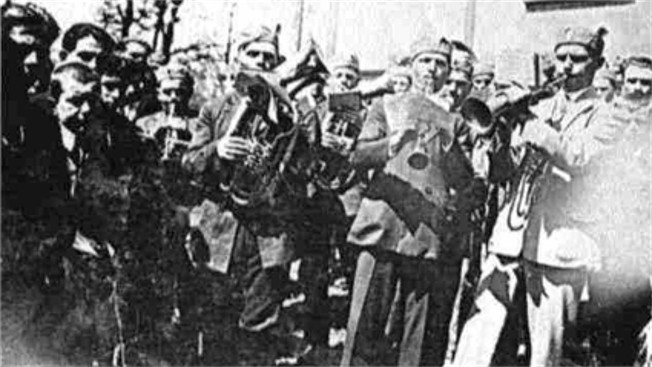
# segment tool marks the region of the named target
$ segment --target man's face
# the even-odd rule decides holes
[[[136,63],[141,64],[146,64],[147,60],[148,53],[146,48],[142,45],[136,42],[130,42],[126,44],[126,48],[124,53],[126,58]]]
[[[80,133],[85,129],[89,116],[98,110],[98,103],[100,96],[100,85],[96,82],[82,83],[70,76],[64,76],[60,79],[61,83],[62,92],[55,107],[55,112],[61,124],[76,134]]]
[[[353,89],[358,85],[359,81],[359,74],[354,70],[350,68],[346,67],[339,67],[334,70],[331,77],[331,84],[334,89],[338,89],[344,91],[349,91]]]
[[[74,50],[69,53],[66,58],[66,61],[77,61],[82,63],[94,70],[97,68],[98,58],[103,57],[106,51],[102,47],[100,43],[93,37],[89,35],[89,36],[79,39]]]
[[[412,67],[416,84],[418,84],[426,88],[426,91],[431,93],[440,90],[444,84],[448,76],[450,70],[447,58],[442,54],[430,52],[426,52],[418,55],[412,62]]]
[[[111,75],[103,75],[101,78],[101,100],[108,108],[113,110],[119,107],[124,97],[125,90],[125,86],[123,82],[120,77]]]
[[[599,96],[606,99],[607,98],[614,93],[614,87],[610,80],[601,76],[600,78],[595,78],[593,82],[593,86]]]
[[[392,88],[395,94],[396,93],[400,93],[408,91],[411,85],[410,79],[406,76],[401,75],[399,76],[394,76],[392,79]]]
[[[241,49],[238,56],[238,60],[242,67],[249,70],[270,71],[276,67],[278,62],[278,57],[276,48],[272,43],[266,42],[252,42]]]
[[[624,80],[622,88],[622,94],[625,99],[640,101],[647,99],[649,100],[652,96],[652,69],[643,67],[636,65],[631,65],[624,71]]]
[[[439,94],[441,98],[448,102],[452,109],[459,107],[464,99],[467,97],[471,90],[472,86],[465,72],[457,70],[453,70],[450,74]]]
[[[175,105],[176,108],[183,107],[187,107],[188,100],[190,96],[190,92],[180,79],[169,79],[167,80],[162,80],[158,89],[158,99],[163,105],[168,106]]]
[[[592,84],[593,77],[597,69],[598,63],[590,56],[586,47],[579,45],[570,44],[559,46],[555,52],[555,68],[557,73],[561,75],[565,75],[567,78],[565,82],[564,89],[570,92],[586,88]]]
[[[481,74],[473,77],[473,87],[478,91],[482,91],[489,87],[491,84],[493,80],[493,75],[489,74]]]

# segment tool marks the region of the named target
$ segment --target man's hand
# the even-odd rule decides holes
[[[416,139],[417,135],[417,130],[413,127],[405,127],[393,132],[389,139],[389,156],[392,157],[396,155],[402,148],[405,143],[410,140]]]
[[[251,143],[243,138],[237,137],[224,137],[218,141],[217,146],[217,153],[220,158],[226,160],[232,161],[239,160],[243,159],[251,153]]]
[[[321,143],[322,147],[329,149],[341,155],[347,155],[351,150],[353,146],[353,139],[340,136],[326,132],[323,132],[321,139]]]

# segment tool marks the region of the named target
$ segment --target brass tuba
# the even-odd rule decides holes
[[[234,204],[241,207],[252,207],[266,202],[270,203],[278,193],[279,182],[290,159],[299,134],[294,120],[295,114],[288,99],[281,90],[260,75],[241,72],[236,76],[235,87],[242,96],[230,121],[226,135],[240,137],[250,142],[251,154],[242,161],[227,163],[227,177],[220,185],[221,189],[229,194]]]

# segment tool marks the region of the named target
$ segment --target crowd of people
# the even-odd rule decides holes
[[[134,37],[116,41],[98,24],[78,23],[63,31],[46,9],[32,4],[6,3],[2,8],[2,363],[75,365],[328,364],[332,285],[335,277],[348,294],[346,335],[337,364],[348,365],[561,365],[570,361],[582,365],[652,364],[652,313],[652,252],[650,232],[652,58],[635,54],[608,66],[604,57],[606,29],[560,28],[543,84],[531,88],[504,81],[464,43],[429,34],[414,40],[408,53],[375,79],[363,80],[358,56],[344,53],[326,61],[315,41],[287,59],[279,50],[279,28],[256,27],[237,33],[234,56],[199,110],[191,104],[197,85],[186,62],[173,58],[165,65],[152,64],[150,44]],[[301,314],[288,314],[283,301],[300,292],[303,298]],[[52,44],[61,37],[61,51],[56,65],[50,58]]]

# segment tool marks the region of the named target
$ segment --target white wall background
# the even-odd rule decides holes
[[[533,13],[526,13],[523,0],[477,0],[474,49],[482,59],[495,62],[504,77],[528,80],[531,76],[532,53],[551,50],[557,29],[569,25],[581,25],[593,28],[604,25],[608,30],[606,53],[608,60],[619,54],[625,56],[635,53],[652,54],[652,0],[638,0],[632,5]],[[413,39],[426,32],[464,40],[464,18],[467,1],[439,0],[423,1],[369,0],[347,1],[327,1],[305,0],[303,39],[314,37],[328,56],[336,52],[356,52],[360,57],[363,69],[384,68],[392,55],[404,53]],[[200,0],[185,0],[179,14],[181,19],[176,32],[175,47],[201,40],[226,43],[229,11],[232,1]],[[234,27],[236,31],[252,24],[282,25],[281,48],[286,53],[296,50],[299,0],[238,0],[235,8]],[[31,0],[50,9],[64,29],[75,22],[91,20],[100,0]]]

